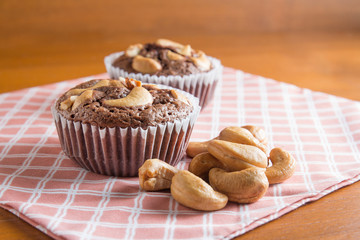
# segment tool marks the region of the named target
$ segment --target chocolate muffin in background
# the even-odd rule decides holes
[[[122,177],[137,176],[138,169],[146,159],[157,158],[175,166],[183,156],[192,130],[200,109],[197,98],[185,92],[164,86],[149,84],[143,84],[138,80],[120,78],[120,80],[100,79],[88,81],[78,85],[64,93],[55,103],[52,110],[61,145],[64,153],[82,167],[90,171],[101,174]]]
[[[157,39],[154,43],[138,44],[131,45],[124,51],[111,54],[105,58],[105,66],[111,78],[116,79],[120,77],[130,77],[149,83],[161,84],[177,88],[190,93],[199,98],[201,108],[204,107],[212,100],[217,83],[222,79],[222,66],[219,60],[208,56],[202,51],[192,49],[190,45],[185,45],[166,39]]]
[[[180,76],[206,72],[212,69],[212,66],[210,61],[202,51],[194,51],[189,45],[184,46],[167,40],[161,39],[153,43],[132,45],[127,49],[123,55],[118,58],[113,62],[113,66],[124,70],[129,73],[146,73],[159,76],[180,75]]]

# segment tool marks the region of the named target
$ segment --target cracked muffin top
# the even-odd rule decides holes
[[[190,45],[185,45],[165,39],[157,39],[154,43],[140,44],[135,44],[128,47],[124,53],[111,64],[129,73],[140,73],[161,76],[178,75],[182,76],[210,71],[213,67],[208,57],[201,51],[192,49]]]
[[[142,85],[140,81],[122,78],[118,80],[98,79],[85,82],[78,85],[64,93],[56,102],[55,107],[58,112],[68,120],[79,121],[102,127],[119,127],[123,128],[130,127],[135,128],[140,127],[145,129],[149,126],[154,126],[168,122],[184,119],[193,111],[193,107],[189,99],[177,90],[171,89],[162,89],[155,85],[151,84],[146,84]]]

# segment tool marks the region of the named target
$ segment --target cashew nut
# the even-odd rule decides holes
[[[66,110],[71,107],[78,96],[71,96],[69,97],[65,100],[60,103],[60,109],[65,110]]]
[[[191,56],[192,50],[191,46],[190,45],[186,45],[181,49],[176,51],[180,54],[186,56]]]
[[[145,105],[150,104],[153,102],[153,98],[149,91],[142,87],[134,87],[127,96],[123,98],[117,99],[104,100],[103,103],[110,106],[119,107],[131,107]]]
[[[93,90],[85,90],[82,94],[75,98],[74,102],[72,106],[72,110],[74,110],[81,104],[89,99],[91,99],[93,95]]]
[[[204,141],[206,142],[189,142],[188,146],[186,150],[186,154],[190,157],[194,157],[199,154],[202,153],[207,152],[207,148],[209,141]]]
[[[268,180],[265,174],[265,169],[255,168],[250,168],[239,171],[231,172],[226,172],[225,170],[217,168],[210,169],[209,175],[210,185],[217,191],[223,193],[228,196],[229,201],[241,203],[252,203],[260,199],[266,192],[268,188],[269,184]]]
[[[139,72],[147,74],[146,73],[152,74],[161,70],[162,68],[161,64],[155,60],[151,58],[145,57],[138,55],[133,58],[132,66],[133,68],[134,69]]]
[[[270,184],[280,183],[286,180],[292,176],[295,170],[296,162],[292,155],[286,151],[280,148],[275,148],[271,150],[270,155],[270,161],[272,162],[272,166],[268,168],[267,168],[265,173],[267,177]]]
[[[125,52],[125,55],[129,57],[134,57],[139,54],[139,53],[143,48],[143,44],[137,43],[139,44],[130,45]]]
[[[179,170],[165,162],[158,159],[147,159],[144,163],[139,169],[139,183],[141,188],[147,191],[156,191],[165,189],[169,189],[171,185],[171,181],[173,177]]]
[[[206,152],[198,154],[194,157],[190,163],[188,170],[197,176],[201,178],[206,181],[208,181],[208,174],[211,168],[220,168],[225,169],[225,168],[224,164],[207,152]]]
[[[211,64],[210,60],[206,57],[205,53],[201,51],[198,51],[197,55],[199,56],[195,57],[191,57],[191,59],[198,68],[203,71],[207,71],[211,69]]]
[[[186,154],[190,157],[194,157],[199,154],[208,151],[207,149],[208,145],[211,140],[207,140],[209,141],[199,142],[189,142],[188,146],[186,150]],[[213,139],[218,139],[218,137],[217,137]]]
[[[184,60],[184,57],[181,55],[177,53],[173,52],[169,50],[167,52],[167,56],[170,60],[174,60],[176,61],[180,60]]]
[[[261,128],[257,126],[250,125],[246,125],[241,127],[246,129],[256,138],[263,144],[266,146],[267,144],[267,137],[265,131]]]
[[[268,160],[266,154],[258,148],[254,146],[236,143],[220,140],[213,140],[208,143],[207,151],[216,158],[222,162],[229,170],[234,171],[238,171],[247,168],[253,167],[266,168]]]
[[[174,199],[183,205],[197,210],[208,211],[219,210],[226,206],[228,200],[227,196],[223,194],[213,190],[213,188],[203,180],[190,172],[186,170],[181,170],[175,174],[172,180],[171,189],[171,193]]]
[[[162,47],[166,48],[168,47],[176,49],[182,49],[185,47],[181,44],[167,39],[157,39],[155,43],[156,44]]]
[[[267,152],[267,147],[263,144],[256,138],[251,134],[251,132],[244,128],[240,127],[233,126],[231,127],[227,127],[220,132],[219,137],[220,140],[230,141],[231,142],[238,143],[255,146],[259,148],[265,153]]]

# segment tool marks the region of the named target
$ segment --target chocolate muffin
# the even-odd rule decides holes
[[[111,54],[105,58],[105,64],[108,72],[111,78],[116,79],[120,77],[128,77],[135,78],[143,82],[167,85],[186,91],[199,98],[200,104],[203,107],[209,103],[213,96],[216,86],[222,75],[222,67],[220,61],[214,58],[208,56],[202,51],[192,49],[190,45],[184,45],[165,39],[157,39],[154,43],[136,44],[129,46],[125,51]]]
[[[129,73],[147,73],[159,76],[180,75],[180,76],[206,72],[212,69],[212,65],[210,61],[202,51],[195,51],[188,45],[184,46],[164,39],[158,39],[155,43],[139,44],[132,45],[127,49],[123,55],[118,58],[113,62],[113,66],[123,69]]]
[[[149,84],[143,84],[139,81],[121,78],[120,80],[100,79],[88,81],[78,85],[64,93],[55,103],[52,110],[59,137],[64,153],[82,167],[96,173],[115,176],[137,176],[137,171],[146,159],[155,158],[161,159],[170,164],[175,165],[181,160],[189,140],[192,129],[200,109],[196,98],[185,92],[167,87]]]

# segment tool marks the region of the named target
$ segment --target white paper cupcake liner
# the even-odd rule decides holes
[[[105,175],[121,177],[130,177],[138,175],[138,170],[146,159],[157,158],[166,162],[174,166],[184,157],[184,153],[187,147],[193,127],[200,111],[199,102],[197,98],[185,92],[181,92],[190,100],[194,107],[193,112],[185,119],[154,126],[150,126],[146,129],[139,128],[122,128],[118,127],[108,128],[102,128],[86,123],[65,119],[56,109],[53,104],[52,111],[60,142],[63,150],[66,155],[82,167],[92,172]]]
[[[127,77],[135,79],[143,82],[148,83],[160,84],[170,86],[187,92],[199,98],[199,105],[203,108],[212,100],[217,84],[222,78],[222,72],[223,68],[220,61],[217,59],[212,57],[208,57],[213,65],[213,69],[207,72],[188,75],[180,76],[159,76],[147,74],[137,73],[129,73],[119,68],[112,65],[115,60],[125,53],[123,52],[119,52],[108,55],[104,58],[104,62],[108,73],[112,79],[117,79],[120,77]]]

